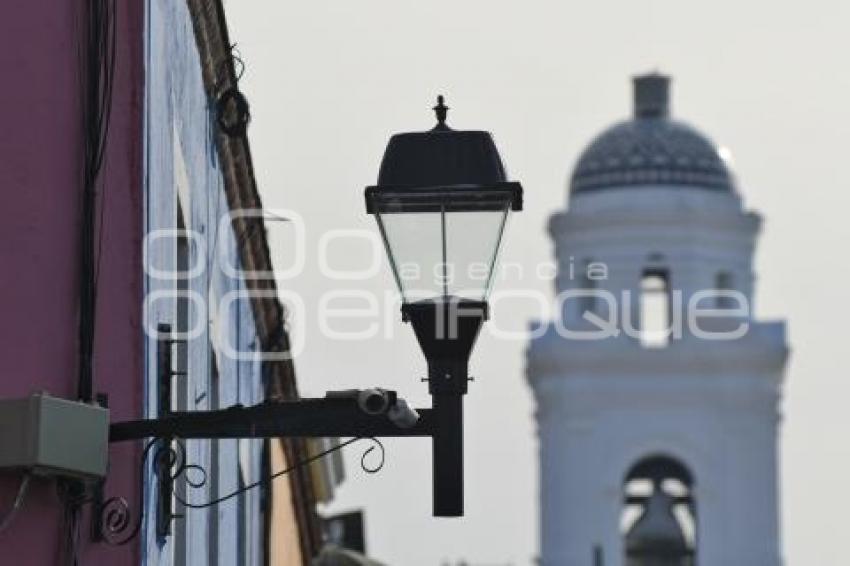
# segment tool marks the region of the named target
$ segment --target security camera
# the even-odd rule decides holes
[[[420,416],[404,399],[398,398],[394,404],[389,408],[388,417],[394,424],[400,428],[405,429],[413,427],[418,421]]]
[[[390,399],[389,392],[381,389],[374,388],[360,391],[357,396],[358,405],[362,411],[370,415],[378,415],[386,413],[390,405]]]

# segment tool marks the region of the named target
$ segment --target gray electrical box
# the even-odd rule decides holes
[[[45,394],[35,394],[27,398],[19,399],[0,399],[0,469],[24,469],[40,475],[69,477],[81,479],[91,479],[105,477],[107,469],[109,425],[109,411],[99,406],[52,397]]]

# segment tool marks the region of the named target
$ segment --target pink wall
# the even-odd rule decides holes
[[[40,389],[57,396],[74,398],[76,390],[76,342],[78,302],[78,250],[80,183],[82,151],[77,69],[76,12],[84,3],[65,0],[8,0],[0,24],[0,66],[5,72],[0,97],[3,119],[0,129],[0,266],[0,397],[25,396]],[[141,266],[142,209],[143,2],[118,0],[118,60],[106,172],[105,218],[98,301],[98,328],[95,347],[95,391],[108,393],[113,420],[139,415],[142,401]],[[0,563],[13,554],[15,565],[58,565],[62,507],[49,480],[35,482],[18,517],[8,530],[0,534]],[[110,451],[110,476],[106,489],[107,496],[118,494],[132,498],[134,510],[138,483],[136,447],[124,446]],[[138,545],[116,548],[88,543],[88,521],[83,522],[81,564],[138,564]],[[0,473],[0,516],[9,507],[20,476]]]

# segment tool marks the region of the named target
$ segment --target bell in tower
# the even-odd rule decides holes
[[[691,558],[692,552],[686,540],[681,524],[673,513],[674,499],[664,491],[660,483],[653,485],[653,493],[646,501],[641,515],[629,530],[626,536],[626,566],[692,566]]]

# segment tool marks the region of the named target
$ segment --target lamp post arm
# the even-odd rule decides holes
[[[366,412],[354,396],[332,396],[324,398],[317,398],[288,401],[268,401],[252,406],[235,406],[221,410],[168,412],[159,418],[114,423],[110,427],[110,442],[119,442],[150,438],[216,439],[231,438],[326,437],[429,437],[434,435],[435,425],[432,409],[416,409],[420,417],[415,424],[406,428],[399,425],[390,418],[387,409],[377,412]]]

